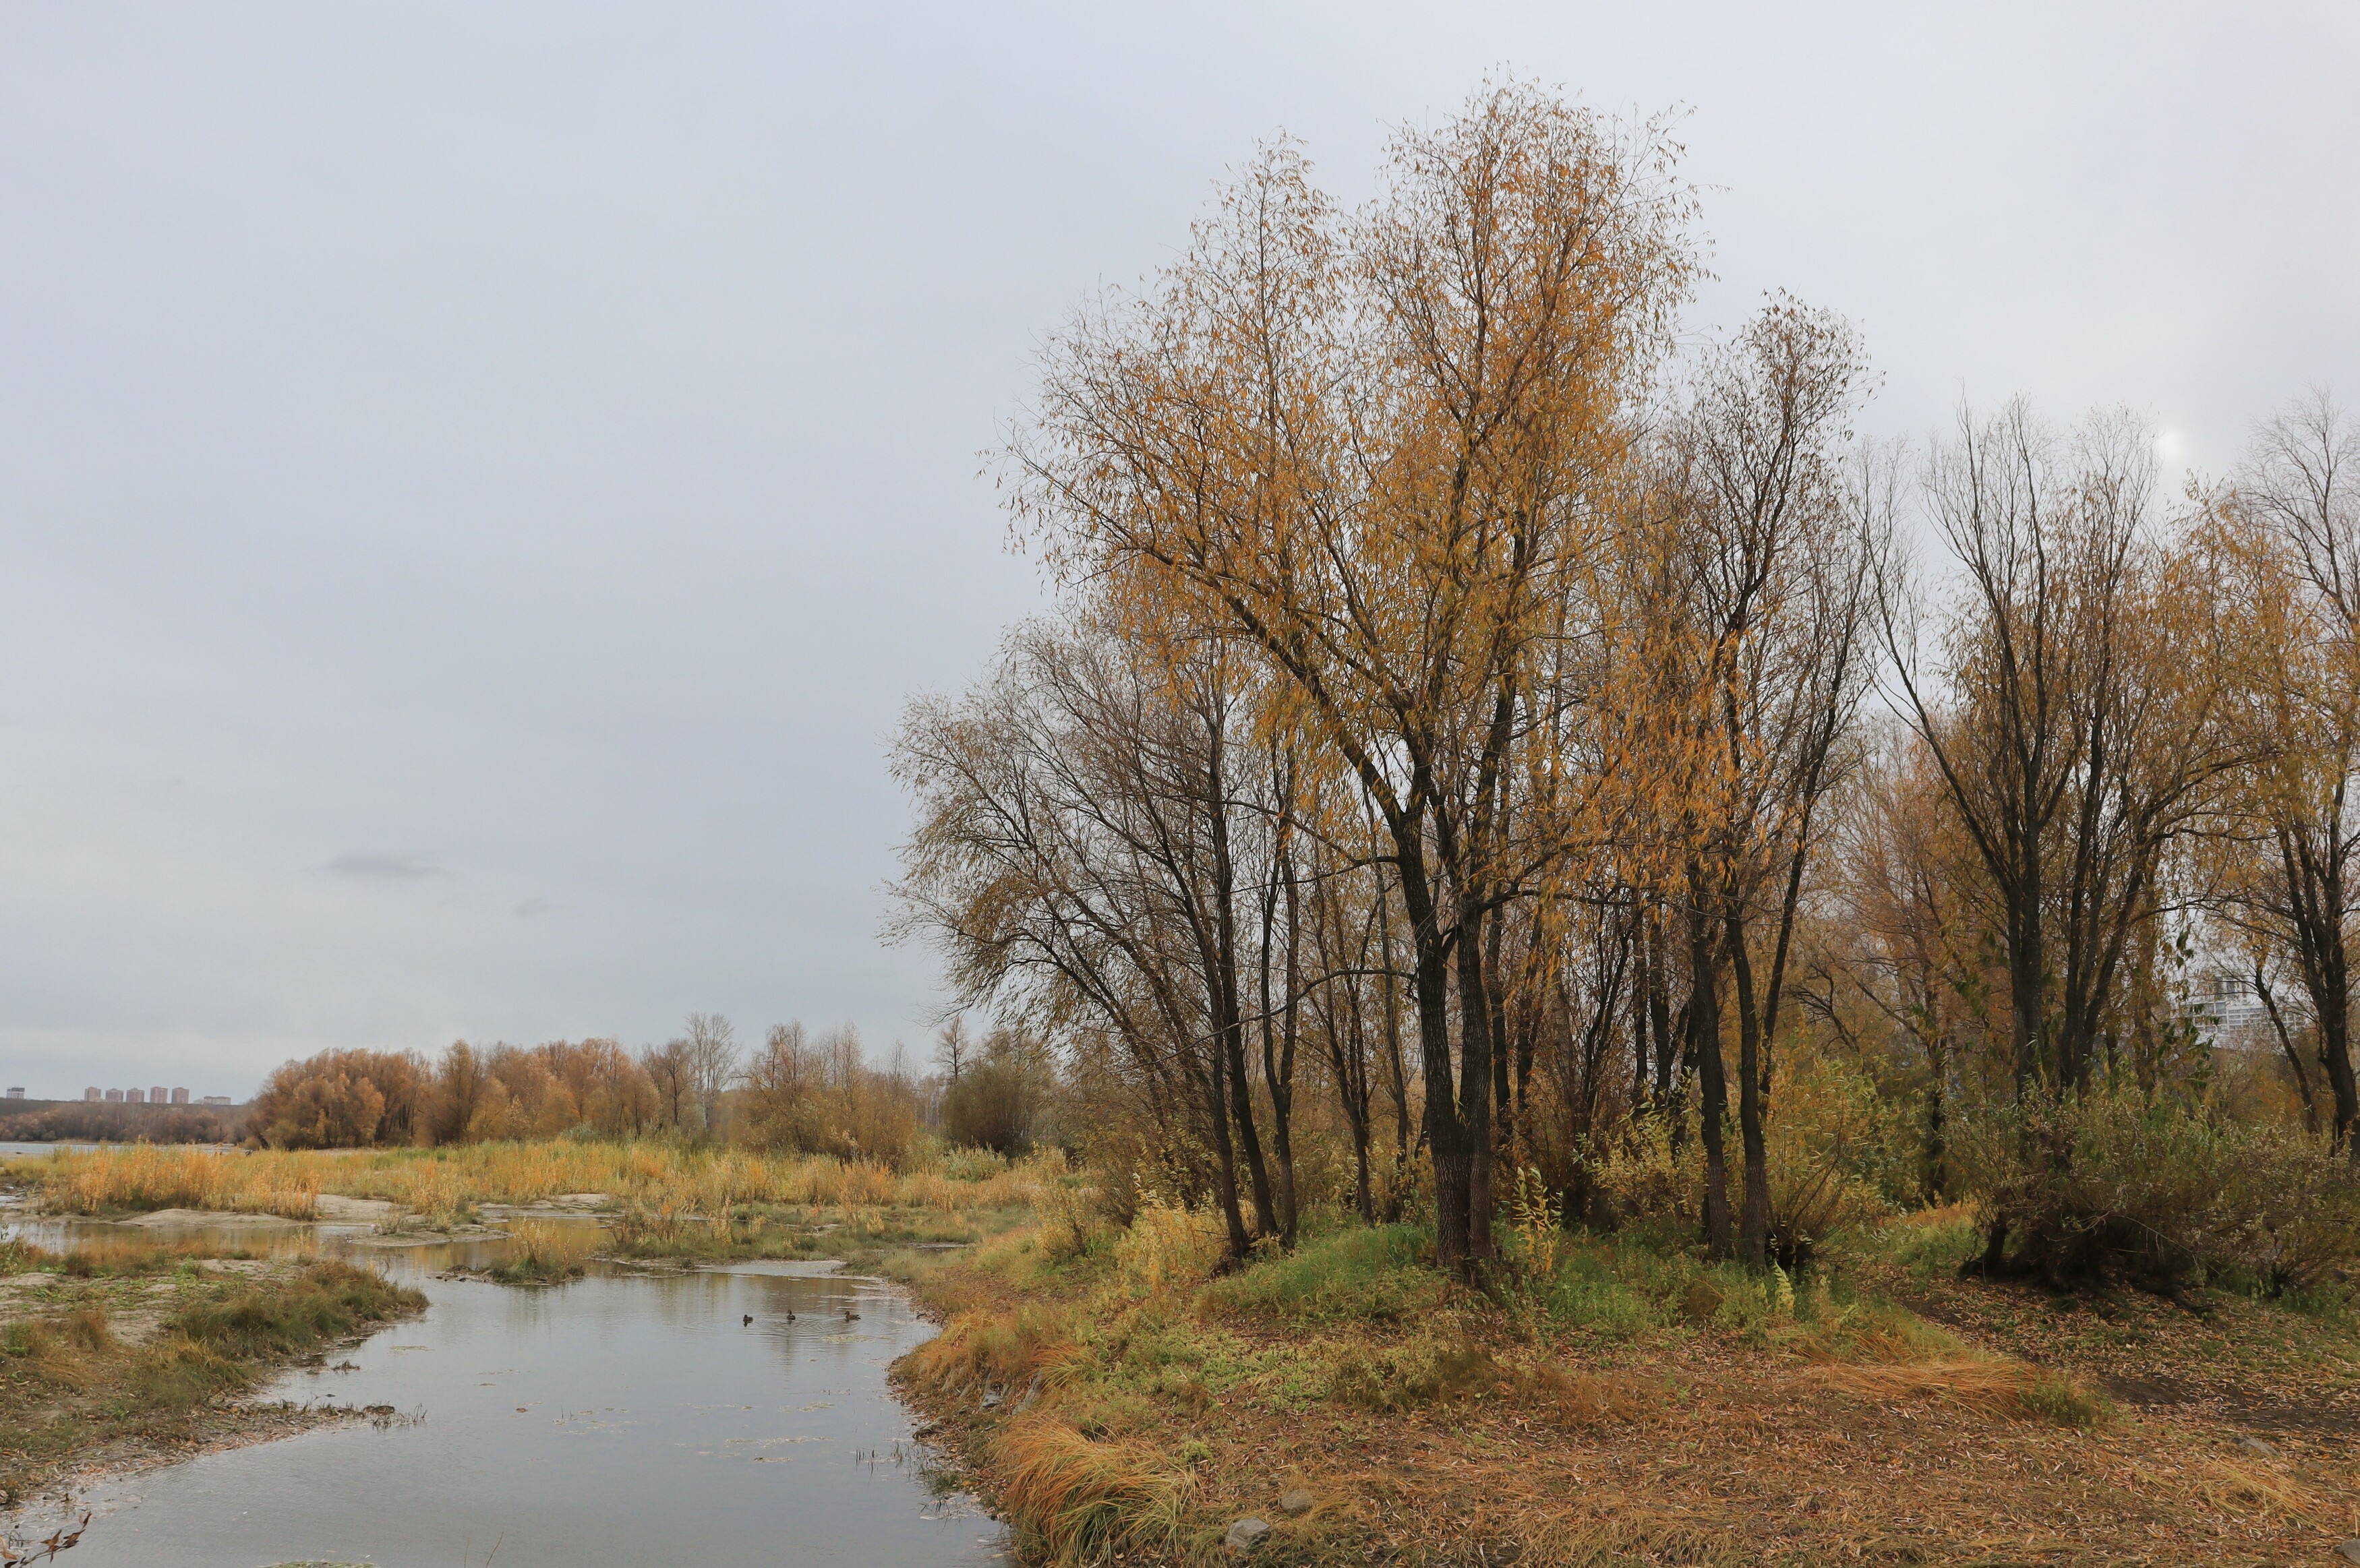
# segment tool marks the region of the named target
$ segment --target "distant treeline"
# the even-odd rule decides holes
[[[812,1037],[799,1022],[776,1026],[752,1053],[740,1052],[728,1020],[698,1013],[683,1037],[635,1053],[611,1039],[553,1042],[527,1047],[455,1042],[434,1062],[419,1053],[334,1049],[272,1073],[249,1109],[246,1133],[266,1146],[289,1149],[439,1145],[512,1138],[681,1137],[899,1164],[926,1128],[949,1113],[967,1139],[1013,1151],[1032,1139],[1035,1092],[1004,1065],[1009,1047],[952,1055],[950,1083],[913,1076],[898,1060],[882,1069],[869,1063],[850,1026]]]
[[[75,1102],[0,1117],[0,1141],[77,1141],[186,1143],[234,1142],[243,1136],[244,1119],[240,1114],[225,1116],[210,1108],[174,1106],[165,1110],[118,1104]]]
[[[433,1063],[419,1053],[334,1049],[280,1067],[269,1076],[252,1105],[247,1124],[251,1136],[271,1147],[293,1149],[440,1144],[562,1135],[577,1130],[617,1138],[672,1128],[703,1131],[707,1111],[692,1071],[655,1051],[639,1060],[613,1040],[593,1039],[523,1047],[454,1043]]]

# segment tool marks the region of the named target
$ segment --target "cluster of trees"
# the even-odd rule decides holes
[[[242,1122],[204,1107],[181,1105],[168,1109],[103,1103],[76,1102],[0,1117],[0,1141],[48,1141],[80,1140],[175,1144],[231,1142],[237,1138]]]
[[[954,1018],[939,1038],[937,1051],[940,1076],[933,1081],[935,1126],[945,1141],[955,1146],[987,1149],[1011,1157],[1058,1138],[1055,1110],[1062,1094],[1056,1062],[1045,1040],[1007,1026],[992,1029],[978,1041],[969,1039],[963,1018]]]
[[[1295,1235],[1308,1190],[1335,1193],[1369,1219],[1426,1204],[1445,1267],[1484,1276],[1503,1162],[1540,1166],[1575,1214],[1602,1213],[1608,1172],[1654,1145],[1694,1167],[1694,1220],[1711,1253],[1760,1264],[1798,1244],[1798,1177],[1781,1196],[1781,1107],[1805,1059],[1851,1074],[1915,1145],[1889,1198],[1940,1197],[1959,1181],[1958,1120],[2015,1115],[2010,1180],[2073,1160],[2029,1112],[2121,1092],[2189,1117],[2298,1116],[2342,1146],[2355,1126],[2345,963],[2355,825],[2345,807],[2360,695],[2360,442],[2323,398],[2270,424],[2236,475],[2166,500],[2149,429],[2118,413],[2059,434],[2018,404],[1918,452],[1854,435],[1873,380],[1850,326],[1784,296],[1702,351],[1675,333],[1699,265],[1693,199],[1660,126],[1615,125],[1513,83],[1395,143],[1370,204],[1338,209],[1292,145],[1264,149],[1148,287],[1087,309],[1046,348],[1039,395],[1005,452],[1015,517],[1068,590],[1055,615],[1018,627],[974,689],[912,705],[893,760],[918,809],[900,884],[901,931],[939,943],[962,999],[1060,1049],[1076,1142],[1149,1185],[1218,1205],[1234,1251]],[[2198,983],[2219,970],[2265,1002],[2283,1071],[2224,1090]],[[2096,1232],[2038,1206],[1991,1207],[1990,1262],[2056,1270]],[[1942,548],[1922,572],[1902,543],[1921,518]]]
[[[883,1069],[869,1063],[849,1026],[812,1040],[799,1022],[775,1027],[755,1052],[742,1052],[728,1018],[697,1012],[681,1037],[634,1053],[609,1039],[529,1046],[453,1044],[432,1063],[418,1053],[337,1050],[283,1065],[271,1074],[249,1108],[248,1135],[274,1148],[315,1148],[442,1144],[567,1136],[608,1138],[678,1137],[900,1163],[936,1109],[933,1082],[913,1078],[898,1058]]]
[[[336,1049],[283,1065],[268,1077],[249,1109],[249,1134],[272,1147],[297,1149],[453,1143],[568,1134],[579,1127],[609,1137],[701,1127],[704,1105],[693,1068],[672,1046],[634,1055],[613,1040],[595,1039],[530,1047],[451,1045],[433,1064],[418,1053]]]
[[[812,1040],[799,1022],[773,1028],[745,1070],[738,1121],[741,1138],[753,1145],[901,1164],[921,1131],[924,1110],[920,1087],[899,1061],[883,1071],[868,1063],[856,1030],[849,1024]]]

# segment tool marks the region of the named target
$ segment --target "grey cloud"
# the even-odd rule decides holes
[[[2360,366],[2360,203],[2333,199],[2360,137],[2352,7],[2141,5],[2132,69],[2113,12],[2006,0],[1969,7],[1722,7],[1709,29],[1665,8],[1487,0],[1445,8],[1208,0],[1179,28],[1147,7],[1098,7],[1088,27],[1048,6],[464,5],[122,4],[0,9],[0,716],[10,866],[0,884],[0,1047],[9,1079],[79,1094],[90,1060],[151,1060],[171,1078],[246,1091],[278,1062],[326,1046],[671,1034],[689,1009],[855,1023],[875,1046],[924,1036],[945,999],[930,951],[875,940],[909,811],[878,753],[907,694],[974,679],[1006,626],[1043,598],[973,459],[1028,396],[1035,348],[1101,280],[1134,278],[1172,256],[1216,178],[1279,127],[1305,136],[1339,201],[1367,196],[1386,125],[1432,124],[1502,62],[1605,106],[1697,105],[1680,129],[1718,247],[1690,325],[1733,326],[1775,285],[1860,320],[1886,383],[1864,433],[1918,433],[2021,388],[2058,419],[2126,399],[2187,437],[2188,461],[2217,471],[2272,402]]]
[[[355,878],[399,880],[429,878],[451,875],[429,855],[383,852],[348,852],[328,862],[328,870],[334,875]]]

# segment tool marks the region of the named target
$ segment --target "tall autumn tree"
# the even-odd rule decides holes
[[[1655,529],[1668,569],[1649,574],[1671,591],[1653,595],[1655,610],[1674,619],[1662,641],[1677,667],[1656,691],[1685,720],[1675,750],[1686,767],[1678,816],[1680,889],[1690,974],[1692,1046],[1699,1067],[1707,1167],[1705,1217],[1709,1249],[1764,1267],[1771,1225],[1765,1120],[1771,1050],[1818,807],[1839,775],[1838,742],[1848,733],[1868,668],[1862,643],[1886,513],[1853,504],[1876,487],[1848,474],[1846,449],[1866,372],[1856,335],[1840,320],[1780,299],[1773,302],[1703,368],[1693,398],[1665,441]],[[1738,1109],[1744,1173],[1743,1205],[1732,1246],[1721,1123],[1727,1104],[1718,994],[1727,973],[1739,1046]]]
[[[1519,738],[1548,732],[1523,705],[1560,690],[1531,679],[1543,643],[1577,601],[1630,448],[1634,411],[1694,265],[1684,236],[1690,201],[1668,176],[1670,147],[1650,130],[1626,137],[1552,97],[1513,85],[1488,91],[1438,128],[1397,138],[1379,199],[1347,220],[1318,192],[1292,148],[1271,148],[1228,191],[1187,252],[1142,295],[1084,318],[1051,346],[1037,408],[1011,442],[1017,506],[1057,564],[1252,648],[1307,710],[1306,726],[1368,794],[1407,930],[1441,1261],[1473,1276],[1491,1254],[1494,1017],[1483,974],[1485,921],[1517,889],[1505,795]]]
[[[2222,702],[2218,587],[2204,552],[2167,536],[2156,513],[2154,447],[2147,429],[2126,415],[2103,416],[2061,441],[2018,402],[1982,427],[1962,417],[1959,437],[1932,454],[1924,485],[1929,512],[1958,568],[1959,587],[1939,621],[1941,665],[1931,673],[1919,664],[1914,626],[1889,595],[1885,626],[1904,711],[1929,750],[1996,905],[2005,950],[2016,1077],[2020,1087],[2086,1087],[2133,931],[2153,915],[2159,856],[2168,843],[2189,831],[2240,755]]]
[[[1980,428],[1962,417],[1959,438],[1932,455],[1924,486],[1933,518],[1959,569],[1960,584],[1939,622],[1941,666],[1928,673],[1889,597],[1885,626],[1904,711],[1929,752],[1979,868],[2005,946],[2014,1075],[2018,1101],[2085,1093],[2124,1017],[2125,992],[2165,909],[2165,853],[2194,832],[2245,756],[2228,708],[2223,591],[2215,557],[2157,517],[2152,433],[2128,415],[2103,415],[2060,441],[2019,402]],[[1986,1239],[1984,1267],[2038,1270],[2055,1280],[2081,1276],[2094,1264],[2086,1233],[2021,1236],[2011,1258],[2006,1219],[1996,1217]]]
[[[1282,1237],[1294,1225],[1286,1165],[1273,1177],[1250,1073],[1248,1035],[1278,1009],[1256,996],[1257,961],[1291,938],[1269,931],[1275,851],[1269,752],[1254,744],[1249,693],[1234,658],[1211,646],[1189,651],[1149,639],[1139,626],[1084,615],[1074,626],[1028,626],[1014,633],[995,671],[962,700],[913,702],[892,753],[892,768],[917,799],[920,818],[903,854],[901,930],[924,934],[943,947],[961,998],[1052,1028],[1081,1022],[1111,1037],[1121,1051],[1122,1077],[1173,1141],[1211,1150],[1210,1186],[1236,1258],[1252,1245],[1242,1205],[1250,1197],[1259,1234]]]
[[[2355,766],[2360,766],[2360,428],[2323,394],[2316,394],[2265,424],[2217,506],[2217,546],[2225,560],[2241,630],[2237,714],[2255,759],[2231,795],[2225,820],[2224,902],[2259,950],[2289,954],[2316,1034],[2316,1060],[2333,1103],[2333,1134],[2338,1145],[2351,1144],[2360,1114],[2350,1041],[2350,922],[2360,908],[2360,811],[2351,798]],[[2258,955],[2251,963],[2256,983],[2291,1055],[2292,1042]],[[2296,1057],[2293,1069],[2309,1103],[2306,1065]]]

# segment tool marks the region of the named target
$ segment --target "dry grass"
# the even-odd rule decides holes
[[[1582,1427],[1639,1419],[1646,1410],[1648,1390],[1636,1379],[1626,1375],[1595,1373],[1551,1362],[1544,1362],[1512,1374],[1511,1393],[1524,1404],[1561,1427]]]
[[[1735,1298],[1756,1286],[1633,1242],[1582,1265],[1655,1306],[1635,1332],[1604,1337],[1563,1325],[1536,1334],[1518,1312],[1403,1276],[1414,1249],[1377,1233],[1307,1241],[1298,1254],[1206,1280],[1197,1219],[1154,1214],[1134,1234],[1097,1237],[1077,1250],[1036,1232],[1011,1234],[920,1282],[926,1300],[955,1311],[944,1334],[896,1367],[903,1384],[1043,1554],[1147,1563],[1210,1561],[1228,1520],[1252,1513],[1275,1526],[1259,1557],[1288,1563],[1812,1564],[1957,1561],[2053,1565],[2262,1564],[2322,1559],[2357,1524],[2345,1499],[2360,1472],[2360,1438],[2333,1408],[2281,1410],[2278,1456],[2237,1452],[2235,1409],[2114,1408],[2081,1347],[2132,1344],[2173,1367],[2252,1361],[2269,1334],[2285,1338],[2271,1365],[2338,1367],[2350,1326],[2262,1305],[2089,1304],[2070,1313],[2035,1295],[1894,1265],[1890,1295],[1869,1289],[1867,1263],[1846,1283],[1813,1274],[1765,1312]],[[1895,1225],[1895,1245],[1950,1247],[1955,1215]],[[2040,1325],[2047,1337],[1993,1338],[1972,1324],[1999,1320]],[[1699,1313],[1677,1306],[1700,1277],[1728,1299]],[[1300,1518],[1278,1510],[1279,1492],[1300,1485],[1319,1500]],[[1900,1303],[1939,1279],[1940,1323]]]
[[[913,1351],[900,1365],[905,1377],[921,1385],[955,1397],[995,1388],[1004,1390],[1029,1388],[1036,1377],[1050,1384],[1063,1372],[1079,1364],[1085,1353],[1075,1338],[1073,1314],[1049,1304],[1026,1304],[1008,1312],[975,1309],[955,1315],[941,1333]]]
[[[587,1263],[607,1238],[606,1232],[596,1225],[580,1222],[559,1223],[526,1221],[508,1227],[515,1242],[504,1256],[486,1271],[490,1279],[506,1285],[543,1285],[562,1283],[585,1276]]]
[[[2213,1508],[2225,1511],[2251,1510],[2261,1513],[2273,1513],[2305,1522],[2319,1522],[2318,1503],[2292,1477],[2258,1463],[2222,1457],[2207,1457],[2198,1481],[2200,1492]]]
[[[1082,1323],[1070,1308],[1044,1302],[969,1308],[953,1313],[941,1333],[903,1357],[894,1370],[905,1386],[924,1390],[937,1405],[980,1408],[986,1400],[1011,1416],[993,1427],[981,1448],[991,1488],[1033,1554],[1062,1563],[1105,1561],[1137,1553],[1159,1554],[1180,1540],[1192,1477],[1153,1446],[1086,1434],[1059,1396],[1089,1372],[1093,1353],[1076,1335]],[[1168,1276],[1142,1253],[1121,1276],[1132,1287]],[[1142,1245],[1186,1247],[1182,1229],[1151,1227]]]
[[[296,1220],[313,1218],[322,1184],[318,1169],[310,1163],[262,1160],[192,1148],[137,1145],[87,1151],[58,1149],[48,1156],[7,1161],[5,1174],[37,1184],[45,1205],[62,1212],[97,1214],[185,1208],[274,1214]]]
[[[63,1254],[54,1255],[54,1267],[62,1273],[78,1278],[144,1275],[170,1270],[200,1259],[246,1257],[242,1249],[225,1248],[217,1242],[188,1237],[128,1238],[85,1237]]]
[[[180,1207],[312,1218],[320,1193],[388,1199],[431,1218],[449,1219],[484,1203],[524,1204],[571,1193],[599,1192],[647,1214],[669,1219],[726,1214],[739,1204],[764,1203],[836,1207],[893,1205],[945,1211],[1031,1207],[1057,1183],[1064,1165],[1055,1154],[977,1170],[974,1161],[941,1162],[903,1171],[820,1157],[770,1157],[733,1149],[700,1150],[657,1143],[618,1144],[550,1141],[344,1152],[265,1150],[240,1156],[143,1145],[8,1161],[0,1173],[38,1188],[45,1206],[68,1213],[104,1214]]]
[[[1059,1563],[1101,1561],[1120,1554],[1164,1550],[1180,1539],[1185,1517],[1191,1478],[1154,1449],[1134,1443],[1096,1443],[1054,1416],[1030,1412],[1009,1421],[991,1441],[991,1465],[995,1490],[1011,1518],[1019,1521],[1036,1549]]]
[[[1891,1405],[1915,1400],[1940,1404],[1994,1417],[2056,1421],[2069,1426],[2089,1426],[2104,1418],[2108,1404],[2069,1376],[2000,1358],[1971,1356],[1914,1364],[1822,1365],[1808,1374],[1816,1386],[1859,1399]]]
[[[98,1453],[179,1451],[248,1417],[219,1398],[251,1387],[267,1366],[424,1306],[422,1296],[393,1286],[372,1271],[326,1260],[233,1278],[191,1272],[127,1293],[120,1281],[60,1274],[42,1288],[39,1312],[0,1324],[0,1506],[18,1500],[67,1466]]]

